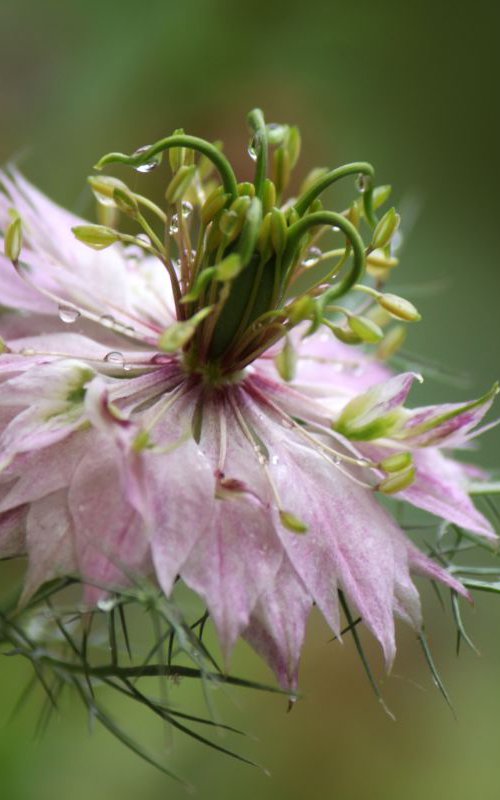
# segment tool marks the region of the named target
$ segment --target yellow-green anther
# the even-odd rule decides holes
[[[364,340],[353,330],[349,330],[336,325],[331,324],[328,326],[337,339],[343,343],[353,345],[359,344]]]
[[[374,266],[380,268],[392,268],[398,265],[399,260],[393,256],[387,255],[383,249],[375,249],[367,255],[367,265]]]
[[[273,158],[273,178],[276,188],[277,196],[281,197],[288,184],[290,176],[290,161],[288,153],[283,146],[281,146],[275,150]]]
[[[138,203],[134,195],[126,187],[123,189],[119,187],[114,189],[112,197],[117,208],[123,213],[131,217],[136,217],[139,212],[139,208]]]
[[[299,214],[298,213],[294,207],[290,207],[285,213],[288,224],[290,226],[294,225],[300,218]]]
[[[391,194],[392,190],[392,186],[388,185],[382,185],[374,188],[373,195],[373,205],[374,209],[377,209],[385,203],[389,198]]]
[[[375,305],[369,309],[364,316],[368,317],[368,318],[374,322],[382,328],[392,322],[392,318],[388,312],[384,309],[378,305]]]
[[[119,189],[125,192],[130,192],[130,191],[124,182],[111,176],[101,175],[103,176],[91,176],[87,179],[92,191],[98,202],[107,205],[115,206],[113,195],[115,190]]]
[[[313,298],[307,295],[304,295],[291,303],[286,309],[290,322],[294,325],[311,318],[315,315],[316,304]]]
[[[373,250],[385,247],[390,242],[400,223],[400,217],[394,207],[387,211],[377,224],[374,230],[371,245]]]
[[[12,219],[5,232],[4,237],[4,248],[5,256],[15,264],[18,262],[21,252],[23,243],[22,224],[22,220],[18,213],[13,210],[9,212]]]
[[[0,354],[11,352],[10,349],[5,341],[1,336],[0,338]]]
[[[202,309],[194,315],[188,320],[174,323],[162,333],[158,341],[158,348],[167,353],[172,353],[177,351],[190,341],[196,331],[197,325],[213,311],[213,305]]]
[[[168,203],[174,204],[180,201],[187,191],[194,178],[196,171],[196,166],[194,165],[187,166],[183,164],[178,170],[171,180],[166,190],[165,197]]]
[[[205,155],[201,155],[198,164],[198,172],[201,180],[204,180],[209,177],[214,170],[215,166],[213,162]],[[217,150],[222,151],[223,147],[223,142],[219,140],[212,143]]]
[[[301,146],[301,137],[299,129],[295,126],[290,126],[289,128],[285,146],[288,154],[290,169],[293,169],[296,165],[300,156]]]
[[[395,318],[408,322],[415,322],[421,320],[421,315],[413,304],[404,298],[396,295],[387,293],[388,294],[380,294],[377,299],[378,304],[387,311]]]
[[[388,331],[376,351],[376,357],[381,360],[386,360],[393,356],[403,345],[407,336],[407,330],[405,326],[401,325],[396,325]]]
[[[111,228],[105,226],[95,225],[83,225],[74,227],[73,226],[72,231],[77,239],[91,248],[98,250],[105,249],[119,240],[119,234]]]
[[[194,284],[188,294],[184,295],[181,301],[184,304],[196,301],[215,276],[216,272],[216,267],[208,267],[199,273]]]
[[[222,212],[219,222],[219,228],[223,235],[229,240],[234,240],[241,230],[245,217],[234,210],[227,210],[227,209]]]
[[[185,148],[179,147],[174,147],[168,150],[169,163],[171,168],[174,173],[185,163],[185,158],[186,152]],[[184,129],[180,128],[173,131],[172,136],[180,135],[184,135]]]
[[[328,168],[325,167],[321,168],[315,168],[310,171],[302,183],[299,192],[299,196],[304,194],[316,183],[318,179],[324,176],[329,172]]]
[[[242,268],[242,264],[240,256],[236,253],[232,253],[221,261],[215,268],[215,276],[218,281],[223,282],[232,281],[240,272]]]
[[[276,189],[273,182],[267,178],[264,182],[262,195],[263,213],[265,215],[273,209],[276,204]]]
[[[145,430],[140,430],[135,437],[132,443],[132,450],[137,453],[141,452],[145,449],[151,448],[153,444],[149,432]]]
[[[271,222],[272,216],[271,212],[268,212],[263,219],[260,228],[258,239],[258,249],[261,255],[265,255],[270,251],[271,245]]]
[[[381,482],[376,488],[384,494],[391,495],[408,488],[414,481],[416,472],[414,467],[412,466],[409,468],[400,472],[396,472]]]
[[[255,197],[255,187],[253,183],[249,182],[243,182],[238,184],[238,193],[239,197],[244,196]]]
[[[354,202],[350,207],[346,213],[347,219],[355,226],[353,227],[359,228],[360,220],[361,216],[359,206],[357,202]]]
[[[379,465],[381,469],[388,473],[395,473],[407,470],[413,463],[413,458],[411,452],[404,452],[400,453],[397,453],[388,457],[381,461]]]
[[[384,335],[382,329],[372,320],[363,316],[350,315],[348,319],[348,323],[352,331],[363,341],[367,343],[377,343],[381,341]]]
[[[270,229],[271,235],[271,239],[274,249],[278,255],[281,255],[285,247],[286,242],[287,228],[285,215],[279,208],[274,208],[271,212],[271,224]]]
[[[285,344],[274,360],[278,372],[282,379],[288,382],[292,380],[295,376],[297,364],[297,352],[288,336],[285,340]]]
[[[308,530],[308,525],[298,518],[298,517],[291,513],[283,510],[280,510],[279,514],[282,525],[288,530],[294,533],[301,534],[305,534]]]
[[[201,220],[203,225],[206,227],[226,204],[230,196],[224,193],[223,186],[218,186],[207,198],[201,209]]]

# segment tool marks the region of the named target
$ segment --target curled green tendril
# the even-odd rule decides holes
[[[353,162],[328,172],[317,179],[307,191],[299,198],[295,204],[295,209],[301,218],[316,198],[331,185],[344,177],[354,174],[368,176],[369,182],[363,193],[363,202],[365,215],[367,220],[371,227],[375,227],[377,220],[373,206],[373,192],[372,179],[374,175],[374,168],[367,162]]]
[[[113,163],[122,163],[133,167],[137,167],[148,163],[158,154],[175,147],[183,147],[200,152],[212,161],[219,173],[226,193],[230,195],[233,201],[238,195],[236,176],[229,162],[225,157],[215,146],[200,138],[183,134],[177,134],[158,141],[139,154],[128,155],[116,152],[110,153],[102,157],[94,167],[100,171],[104,166]]]
[[[248,122],[253,134],[253,146],[257,155],[255,177],[254,181],[256,196],[262,199],[264,184],[267,175],[268,161],[268,135],[263,113],[260,109],[254,109],[248,115]]]
[[[361,277],[364,269],[365,261],[364,242],[354,225],[342,215],[331,211],[318,211],[301,218],[288,229],[287,242],[283,258],[283,274],[286,274],[293,261],[298,249],[300,241],[304,235],[310,228],[325,225],[338,228],[343,232],[349,241],[353,251],[353,259],[351,268],[345,276],[321,297],[325,304],[346,294]]]

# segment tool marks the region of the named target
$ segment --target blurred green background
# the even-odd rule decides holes
[[[263,107],[269,120],[299,123],[304,141],[303,169],[361,159],[374,163],[380,182],[392,182],[408,235],[397,286],[421,285],[431,290],[415,297],[425,321],[411,332],[410,348],[470,377],[469,385],[453,387],[427,381],[417,400],[458,400],[485,390],[499,376],[498,137],[499,20],[493,2],[478,0],[466,11],[454,3],[324,2],[204,0],[162,1],[102,0],[4,0],[0,5],[0,162],[15,157],[29,177],[57,201],[83,214],[92,211],[84,180],[96,158],[110,150],[130,151],[182,126],[189,132],[223,140],[242,177],[249,174],[245,113],[257,104]],[[371,694],[350,641],[340,647],[317,618],[312,622],[300,683],[304,698],[289,715],[281,698],[240,690],[217,700],[226,720],[256,734],[260,741],[239,742],[240,750],[258,759],[272,772],[272,778],[177,736],[169,759],[196,786],[201,799],[286,800],[333,798],[386,800],[478,797],[497,800],[500,790],[498,731],[500,716],[500,603],[480,598],[466,619],[484,657],[465,652],[457,662],[451,623],[427,588],[424,592],[430,638],[458,712],[455,719],[434,688],[412,634],[400,630],[400,654],[392,677],[384,680],[384,692],[399,721],[389,721]],[[129,754],[99,729],[90,737],[75,701],[67,703],[41,743],[32,739],[36,702],[0,732],[0,795],[7,800],[46,800],[69,796],[74,800],[126,800],[185,797],[184,791]],[[0,685],[0,724],[5,722],[28,672],[23,664],[4,660]],[[133,710],[124,709],[130,728],[161,752],[163,732]],[[235,671],[267,681],[269,675],[242,644],[235,657]],[[499,432],[494,430],[481,446],[481,463],[498,466]],[[179,700],[196,711],[204,706],[197,689],[179,688]],[[369,646],[381,676],[382,668],[376,649]]]

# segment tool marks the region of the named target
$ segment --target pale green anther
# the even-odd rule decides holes
[[[258,249],[262,256],[266,256],[270,253],[271,247],[271,220],[272,216],[271,212],[268,212],[263,219],[260,228],[258,239]]]
[[[275,124],[271,123],[272,124],[267,125],[267,132],[268,140],[269,144],[274,145],[278,145],[282,144],[285,140],[288,134],[289,129],[288,125]]]
[[[374,188],[373,194],[373,205],[374,209],[377,209],[383,205],[389,198],[391,194],[392,190],[392,185],[382,185]]]
[[[389,473],[395,473],[407,470],[413,464],[413,458],[411,452],[403,452],[401,453],[397,453],[388,457],[380,462],[380,468]]]
[[[5,341],[1,336],[0,338],[0,354],[7,353],[5,352],[10,352],[10,349]]]
[[[392,495],[409,487],[414,482],[416,473],[415,467],[411,466],[410,468],[394,473],[380,483],[376,488],[385,495]]]
[[[334,428],[338,432],[350,439],[356,441],[370,441],[390,436],[400,431],[406,419],[406,414],[404,410],[399,408],[377,417],[370,416],[370,414],[364,415],[366,408],[360,408],[367,402],[366,395],[354,399],[347,404]]]
[[[388,294],[380,294],[377,299],[378,304],[387,311],[395,318],[408,322],[413,322],[421,320],[421,315],[413,304],[404,298],[396,295],[387,293]]]
[[[223,282],[232,281],[241,272],[242,264],[240,256],[236,253],[232,253],[221,261],[215,268],[215,277],[218,281]]]
[[[351,205],[346,214],[347,219],[355,226],[353,227],[359,228],[360,220],[361,216],[359,206],[357,202],[356,202]]]
[[[301,196],[307,192],[318,180],[320,178],[324,176],[329,172],[328,168],[324,167],[319,167],[311,170],[303,181],[300,188],[299,192],[299,196]]]
[[[290,159],[288,154],[284,147],[281,146],[275,150],[273,157],[273,180],[276,187],[277,196],[281,197],[288,184],[290,176]]]
[[[229,240],[231,240],[235,238],[241,230],[243,222],[243,217],[233,210],[225,210],[222,214],[219,221],[219,228],[222,234]]]
[[[381,328],[372,320],[366,317],[350,315],[348,319],[348,323],[352,331],[362,340],[367,343],[379,343],[383,338],[384,334]]]
[[[346,344],[353,345],[359,344],[363,341],[361,337],[356,333],[352,330],[349,330],[333,324],[331,324],[328,326],[332,332],[338,340]]]
[[[287,308],[288,318],[293,325],[296,325],[303,321],[310,319],[314,316],[316,305],[314,299],[308,295],[304,295],[291,303]]]
[[[295,376],[297,364],[297,352],[288,336],[283,347],[274,360],[278,372],[282,379],[288,382],[293,380]]]
[[[201,209],[201,220],[203,225],[207,226],[226,204],[229,199],[229,195],[224,192],[223,186],[218,186],[207,198]]]
[[[194,165],[188,166],[184,165],[179,167],[179,168],[171,180],[166,190],[165,196],[167,203],[174,204],[181,200],[189,188],[193,180],[196,173],[196,166]]]
[[[238,194],[240,197],[245,196],[251,197],[251,198],[255,196],[255,187],[253,183],[249,182],[243,182],[238,184]]]
[[[201,155],[198,162],[198,172],[201,180],[204,180],[209,177],[214,170],[215,166],[213,162],[205,155]],[[223,142],[219,140],[212,143],[213,147],[222,152],[223,146]]]
[[[278,255],[281,255],[284,250],[286,244],[287,228],[285,215],[279,208],[274,208],[271,212],[271,224],[270,229],[271,235],[271,239],[274,249]]]
[[[117,208],[123,213],[131,217],[136,217],[139,212],[139,208],[138,203],[134,195],[125,186],[125,189],[117,188],[113,191],[113,199]]]
[[[9,212],[12,219],[5,232],[4,237],[4,250],[5,256],[15,264],[18,262],[21,252],[23,243],[22,224],[21,218],[17,212],[13,210]]]
[[[403,345],[407,337],[407,329],[402,325],[396,325],[387,332],[383,340],[377,349],[376,353],[376,357],[381,360],[386,360],[393,356]]]
[[[295,126],[289,127],[285,146],[288,154],[290,169],[293,169],[296,165],[300,156],[301,146],[301,137],[299,129]]]
[[[186,152],[185,148],[180,147],[170,148],[168,152],[169,163],[171,168],[174,173],[185,163],[185,158]],[[180,135],[184,135],[184,129],[180,128],[173,131],[172,136]]]
[[[264,182],[262,199],[263,209],[263,214],[265,215],[269,212],[275,207],[276,203],[276,189],[273,183],[270,179],[266,179]]]
[[[142,430],[137,434],[132,443],[132,450],[137,453],[152,447],[152,441],[149,432]]]
[[[216,275],[216,267],[209,267],[200,272],[197,276],[194,284],[189,293],[183,296],[180,303],[186,304],[198,300],[202,293]]]
[[[294,533],[299,534],[305,534],[308,530],[308,525],[296,516],[288,511],[280,510],[279,514],[282,525],[288,530]]]
[[[128,188],[124,182],[111,176],[99,175],[101,176],[89,176],[87,180],[91,188],[94,195],[99,203],[103,203],[105,205],[114,205],[113,195],[115,190],[119,189],[125,192],[129,192]]]
[[[172,353],[177,351],[187,344],[194,335],[198,324],[212,312],[214,306],[210,306],[200,310],[188,320],[174,323],[162,333],[158,341],[158,348],[167,353]]]
[[[72,231],[77,239],[88,246],[94,249],[99,250],[105,249],[119,240],[119,234],[112,229],[105,226],[95,225],[83,225],[72,228]]]
[[[390,242],[400,223],[400,217],[394,207],[387,211],[377,224],[374,230],[371,245],[373,250],[385,247]]]
[[[399,261],[397,258],[386,254],[383,249],[375,249],[367,255],[367,265],[383,268],[392,268],[398,265]]]
[[[300,217],[298,213],[294,207],[292,207],[287,210],[286,214],[286,218],[289,226],[290,226],[294,225],[298,220],[299,222]]]

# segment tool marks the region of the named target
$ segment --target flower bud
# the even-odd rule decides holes
[[[421,315],[413,304],[407,300],[397,295],[386,293],[388,294],[381,294],[377,297],[377,301],[381,307],[390,313],[394,317],[409,322],[419,321],[421,319]]]
[[[166,190],[165,197],[168,203],[174,204],[182,199],[189,187],[196,173],[196,166],[194,165],[189,166],[183,165],[178,170],[171,180]]]
[[[373,233],[371,247],[373,250],[385,247],[390,242],[400,223],[400,217],[394,207],[387,211],[377,224]]]
[[[80,225],[72,228],[72,231],[77,239],[88,246],[94,249],[99,250],[105,249],[119,240],[119,234],[112,229],[105,226],[97,225]]]
[[[359,338],[368,343],[377,343],[381,341],[384,335],[382,329],[372,320],[366,317],[350,315],[348,321],[349,325],[351,329]]]
[[[22,228],[22,220],[18,213],[13,210],[9,212],[12,219],[5,232],[4,239],[4,248],[5,256],[16,265],[19,259],[23,243]]]

